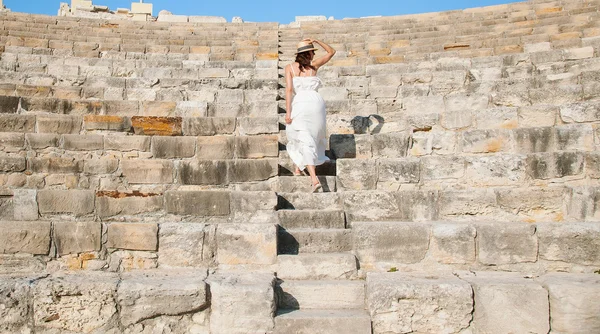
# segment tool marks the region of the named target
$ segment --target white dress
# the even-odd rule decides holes
[[[322,84],[321,80],[316,76],[297,76],[293,75],[293,86],[295,94],[292,101],[292,114],[291,112],[292,123],[286,126],[286,133],[288,142],[286,147],[289,155],[293,162],[302,170],[308,165],[320,165],[330,160],[325,155],[325,150],[327,145],[326,128],[326,116],[325,103],[318,91]]]

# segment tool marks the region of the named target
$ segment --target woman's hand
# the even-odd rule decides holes
[[[285,120],[286,124],[290,124],[292,123],[292,119],[290,115],[286,113],[286,115]]]

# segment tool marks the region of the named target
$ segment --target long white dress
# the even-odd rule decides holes
[[[327,145],[326,128],[326,116],[325,103],[318,91],[322,84],[321,80],[316,76],[299,76],[293,75],[293,86],[295,94],[292,101],[292,114],[291,112],[292,123],[287,125],[286,132],[288,142],[286,147],[289,155],[293,162],[302,170],[308,165],[320,165],[330,160],[325,155],[325,150]]]

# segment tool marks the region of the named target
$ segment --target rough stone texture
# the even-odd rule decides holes
[[[394,193],[386,192],[364,192],[349,192],[343,194],[343,207],[350,221],[372,221],[396,219],[400,219],[400,210],[396,195]]]
[[[37,255],[43,255],[48,254],[50,246],[50,238],[51,222],[22,222],[0,221],[0,253],[4,254],[27,253]]]
[[[151,251],[156,251],[158,246],[158,225],[154,223],[112,223],[108,225],[108,238],[107,247],[110,248],[130,250]]]
[[[66,274],[53,276],[36,282],[33,287],[33,307],[35,311],[33,318],[36,327],[49,332],[53,329],[62,332],[79,332],[88,333],[96,331],[102,332],[113,327],[112,318],[117,313],[116,296],[117,286],[119,279],[117,274],[105,273],[80,273],[76,274]]]
[[[372,151],[373,157],[386,158],[396,158],[405,157],[407,154],[411,137],[411,135],[407,133],[401,132],[396,133],[380,134],[372,136]]]
[[[338,159],[336,163],[338,185],[341,191],[360,190],[375,190],[377,186],[378,167],[376,160]]]
[[[196,148],[196,138],[188,137],[152,137],[152,146],[151,150],[154,158],[161,159],[188,158],[194,156]]]
[[[252,159],[268,157],[277,157],[279,153],[278,140],[278,136],[237,136],[235,143],[235,157],[239,159]]]
[[[170,271],[130,273],[123,273],[117,292],[118,297],[120,321],[125,326],[139,323],[143,320],[166,315],[176,315],[194,312],[200,310],[208,304],[206,282],[206,271]]]
[[[247,223],[272,223],[276,216],[277,196],[275,192],[269,191],[235,191],[231,193],[230,208],[234,221],[243,221]]]
[[[94,203],[95,197],[93,191],[83,190],[40,190],[37,195],[40,214],[66,213],[70,213],[76,216],[80,216],[92,213],[94,210]]]
[[[165,193],[165,208],[167,212],[182,215],[207,216],[225,216],[230,214],[230,193],[226,191],[170,191]]]
[[[371,316],[374,333],[457,333],[468,328],[472,319],[473,303],[473,292],[469,284],[452,276],[420,276],[416,274],[390,273],[368,273],[367,278],[367,308]]]
[[[159,211],[163,208],[163,196],[157,194],[149,193],[132,192],[128,193],[115,192],[98,192],[96,200],[96,213],[101,218],[106,218],[116,216],[134,215]]]
[[[352,222],[354,252],[363,266],[373,265],[378,262],[389,263],[417,263],[424,259],[429,247],[430,231],[430,226],[425,224],[417,223],[391,222]]]
[[[133,160],[124,160],[121,162],[123,174],[127,179],[129,183],[151,184],[156,183],[173,183],[174,179],[174,165],[173,161],[167,160],[140,160],[137,159]]]
[[[553,223],[541,223],[537,225],[537,233],[539,240],[539,254],[541,259],[553,261],[560,261],[568,263],[587,265],[600,265],[600,225],[596,223],[567,223],[563,224]]]
[[[195,161],[183,161],[179,166],[179,170],[178,174],[180,183],[186,185],[218,185],[227,184],[229,180],[228,177],[228,169],[230,160],[225,161],[219,160],[197,160]]]
[[[117,131],[128,132],[131,127],[131,122],[129,118],[121,116],[101,115],[84,115],[84,128],[89,131],[98,130]]]
[[[66,134],[62,136],[62,146],[65,150],[82,151],[88,151],[103,150],[103,136],[90,134],[88,135]]]
[[[227,134],[231,134],[234,132],[236,125],[236,119],[232,117],[209,117],[205,118],[183,118],[183,134],[186,136],[209,136]]]
[[[324,334],[333,333],[364,334],[371,333],[371,320],[369,315],[363,310],[295,310],[297,311],[281,313],[275,318],[275,334],[285,334],[289,333],[304,334]]]
[[[550,307],[550,313],[551,327],[553,332],[562,333],[594,333],[600,331],[600,318],[596,315],[600,314],[600,275],[596,274],[580,274],[558,273],[550,273],[539,278],[538,281],[548,290]]]
[[[199,268],[208,266],[214,262],[216,250],[216,226],[199,223],[164,223],[159,225],[159,233],[158,237],[159,241],[158,262],[160,268],[183,267],[192,267]]]
[[[80,116],[58,115],[36,115],[37,125],[37,133],[47,133],[70,134],[76,134],[80,133],[82,125],[82,119]]]
[[[510,273],[489,273],[479,272],[473,277],[469,276],[461,277],[471,283],[473,288],[475,308],[472,327],[473,331],[479,333],[493,332],[506,333],[549,333],[549,317],[548,292],[539,284],[530,279],[523,278],[522,275]]]
[[[147,136],[141,136],[138,135],[134,136],[105,136],[104,139],[105,150],[128,151],[149,151],[151,143],[151,137]]]
[[[0,276],[0,305],[3,305],[0,309],[0,331],[7,333],[15,333],[26,332],[30,325],[31,310],[30,287],[29,281],[34,277],[10,277]]]
[[[14,214],[14,219],[20,221],[34,221],[38,219],[39,215],[38,211],[37,194],[37,190],[23,189],[15,189],[13,192]]]
[[[136,135],[147,135],[151,136],[155,135],[162,136],[182,136],[182,121],[181,117],[168,117],[150,116],[146,117],[140,116],[133,116],[131,119],[133,129]]]
[[[523,156],[501,155],[474,157],[468,157],[466,171],[465,175],[469,183],[480,186],[496,186],[513,185],[523,181],[525,177],[525,165]]]
[[[537,261],[538,249],[538,242],[535,225],[524,223],[490,223],[488,224],[477,224],[478,251],[479,261],[486,265],[493,265],[512,264]]]
[[[207,160],[226,159],[233,159],[234,155],[235,141],[234,143],[235,138],[232,136],[207,136],[203,137],[197,137],[197,158]]]
[[[101,242],[101,224],[96,222],[53,222],[53,228],[54,240],[58,255],[75,254],[86,252],[99,251]]]
[[[438,262],[446,264],[456,264],[473,263],[476,259],[476,251],[475,242],[476,230],[473,226],[465,224],[435,224],[432,229],[431,254]]]
[[[354,255],[341,253],[339,254],[329,253],[327,254],[309,254],[287,255],[278,255],[277,277],[284,280],[320,280],[327,279],[331,280],[340,279],[348,279],[355,275],[357,271],[357,263]]]
[[[261,264],[265,265],[274,264],[277,258],[277,225],[273,224],[221,224],[217,229],[216,240],[217,238],[217,263],[225,265]]]
[[[0,156],[0,172],[24,172],[27,167],[27,161],[24,157],[16,156]]]
[[[498,205],[504,210],[512,213],[516,213],[522,220],[527,222],[546,221],[562,221],[564,215],[563,200],[566,196],[565,191],[562,187],[546,187],[542,188],[524,188],[502,189],[496,190],[497,200]]]
[[[323,310],[330,309],[364,309],[365,290],[363,281],[338,280],[284,280],[278,284],[278,304],[281,309],[319,309]]]
[[[210,286],[211,300],[210,333],[223,334],[272,333],[274,325],[273,319],[276,309],[275,292],[274,294],[275,276],[271,274],[233,274],[221,273],[210,277],[207,282]]]
[[[83,171],[83,161],[77,159],[65,157],[66,158],[58,157],[43,157],[39,158],[29,158],[29,168],[34,172],[39,173],[62,174],[70,174],[79,173]]]
[[[234,160],[229,163],[228,170],[228,176],[229,182],[235,183],[242,182],[262,181],[268,179],[277,175],[278,169],[278,159],[259,159],[255,160],[245,159],[241,160]]]

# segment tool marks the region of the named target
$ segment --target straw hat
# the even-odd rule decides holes
[[[303,52],[307,52],[313,50],[317,50],[312,43],[302,40],[304,41],[299,42],[297,46],[297,50],[296,54],[302,53]]]

